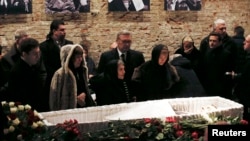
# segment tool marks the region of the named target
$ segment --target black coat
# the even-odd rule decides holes
[[[236,36],[238,35],[232,37],[232,38],[235,42],[237,46],[238,51],[237,49],[238,56],[237,56],[238,58],[236,63],[237,65],[236,71],[237,73],[241,73],[243,68],[244,68],[244,64],[246,63],[246,55],[247,55],[245,51],[244,50],[244,45],[245,37],[243,36]]]
[[[234,92],[239,99],[241,103],[250,107],[250,80],[249,82],[250,78],[250,54],[247,54],[247,61],[244,66],[243,69],[242,73],[234,90]]]
[[[236,61],[237,63],[239,58],[238,55],[238,51],[237,46],[233,39],[229,36],[227,35],[223,38],[222,43],[222,47],[230,52],[232,54],[231,58],[232,57],[231,61],[233,62],[231,62],[234,66],[234,71],[237,67]],[[209,48],[209,41],[208,36],[203,39],[202,40],[200,44],[200,50],[201,56],[204,56],[206,52]]]
[[[9,98],[8,96],[9,101],[20,102],[25,105],[25,104],[29,104],[30,105],[35,109],[40,112],[46,111],[48,109],[49,101],[48,101],[46,96],[42,94],[42,90],[44,89],[43,83],[40,77],[40,73],[39,70],[40,69],[35,66],[31,67],[26,62],[21,59],[15,64],[15,65],[11,71],[10,73],[10,77],[8,82],[9,84]]]
[[[243,117],[243,119],[250,121],[250,114],[249,110],[250,106],[250,80],[249,82],[250,78],[250,54],[247,54],[247,57],[246,62],[242,70],[242,74],[241,75],[239,78],[238,83],[237,83],[235,88],[234,89],[234,93],[237,97],[239,99],[239,103],[243,104],[244,108]]]
[[[199,50],[195,47],[194,48],[190,54],[185,53],[184,50],[183,46],[180,47],[180,48],[176,50],[174,54],[181,54],[181,55],[189,60],[191,64],[191,66],[195,72],[198,72],[199,71],[198,64],[199,66],[199,61],[201,57],[201,54]]]
[[[9,52],[6,53],[0,61],[0,91],[1,97],[0,99],[5,100],[6,100],[8,96],[7,91],[8,85],[7,81],[8,82],[10,76],[10,72],[13,67],[20,59],[20,55],[21,55],[17,49],[15,43],[14,45]],[[46,80],[47,74],[46,69],[43,63],[42,57],[42,55],[40,60],[36,66],[38,68],[39,68],[40,77],[43,83],[44,84]]]
[[[206,96],[205,91],[198,78],[192,67],[191,62],[186,58],[182,56],[177,56],[179,57],[176,57],[172,60],[170,62],[176,69],[180,77],[180,81],[175,84],[171,89],[172,93],[175,93],[174,97],[191,97]]]
[[[61,67],[60,52],[60,47],[56,44],[52,38],[49,38],[40,44],[40,49],[42,53],[44,63],[47,71],[48,79],[50,79],[52,78],[55,71]],[[65,41],[63,45],[69,44],[73,44],[73,42],[65,39]]]
[[[226,76],[225,73],[233,71],[234,66],[232,62],[232,58],[233,60],[232,54],[221,46],[214,48],[213,49],[209,48],[206,50],[205,54],[201,60],[200,65],[202,69],[202,70],[199,77],[202,84],[208,96],[219,96],[227,98],[231,98],[232,92],[232,81],[231,76]]]
[[[162,50],[163,50],[164,46],[160,45],[153,48],[152,53],[152,59],[146,62],[140,66],[136,68],[133,74],[132,78],[132,82],[135,87],[134,91],[136,95],[138,101],[154,100],[158,99],[169,98],[173,96],[168,91],[178,80],[179,82],[179,77],[177,73],[175,68],[167,62],[169,60],[166,60],[165,64],[161,65],[158,64],[158,60]]]

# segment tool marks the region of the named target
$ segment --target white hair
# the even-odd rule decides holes
[[[213,29],[214,28],[218,26],[218,24],[225,24],[226,23],[225,20],[221,19],[218,19],[214,21]]]

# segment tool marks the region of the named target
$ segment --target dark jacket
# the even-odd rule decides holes
[[[244,108],[243,117],[243,119],[250,121],[250,114],[249,110],[250,106],[250,86],[250,72],[250,54],[247,54],[246,61],[246,62],[242,70],[242,72],[237,84],[236,85],[234,89],[234,95],[236,95],[239,100],[239,103],[243,104]]]
[[[172,57],[174,58],[169,62],[176,68],[178,74],[180,77],[180,81],[175,84],[171,89],[172,92],[175,93],[174,97],[191,97],[206,96],[205,91],[198,78],[192,67],[191,62],[186,58],[180,55],[181,56],[176,57]]]
[[[7,100],[6,99],[8,96],[7,91],[8,85],[7,81],[8,82],[10,76],[10,72],[13,67],[20,59],[20,55],[21,55],[17,49],[16,45],[14,44],[10,51],[6,53],[3,57],[0,62],[0,92],[3,100]],[[40,77],[43,84],[45,83],[47,75],[46,69],[43,63],[42,56],[39,62],[35,65],[38,69],[39,68]]]
[[[168,91],[178,80],[179,82],[179,77],[176,70],[173,66],[169,64],[167,60],[163,66],[158,65],[158,59],[160,55],[160,53],[163,48],[162,46],[158,46],[153,49],[152,54],[152,59],[146,62],[140,66],[135,69],[134,72],[132,79],[133,84],[136,88],[135,93],[136,93],[137,101],[153,100],[158,99],[168,98],[172,97],[172,94],[168,93]]]
[[[248,106],[249,108],[250,106],[250,80],[249,82],[250,78],[250,54],[247,54],[246,60],[247,60],[243,68],[243,70],[238,82],[234,90],[234,92],[239,99],[242,104],[243,102],[243,104]]]
[[[117,61],[119,60],[112,60],[106,65],[105,70],[103,73],[93,76],[89,81],[90,85],[90,88],[95,92],[96,96],[97,105],[102,105],[115,104],[127,102],[131,102],[134,95],[133,94],[130,88],[130,87],[127,86],[129,97],[126,95],[124,83],[126,83],[126,81],[119,79],[118,78],[117,67],[118,69]]]
[[[35,66],[30,66],[25,62],[21,59],[13,66],[13,68],[10,73],[9,82],[8,80],[9,86],[9,92],[10,92],[8,97],[9,101],[20,102],[25,105],[26,104],[28,104],[35,109],[40,112],[46,111],[48,107],[48,104],[47,97],[42,94],[42,90],[44,89],[43,83],[40,77],[40,75],[39,68]]]
[[[236,70],[237,73],[241,73],[243,68],[246,61],[246,55],[247,55],[245,51],[244,52],[244,47],[243,47],[244,45],[245,37],[243,36],[236,35],[232,37],[232,38],[236,44],[237,46],[237,50],[238,56],[237,56],[238,58],[236,64],[238,64]]]
[[[142,53],[134,50],[131,50],[127,51],[125,66],[125,81],[130,85],[131,78],[135,68],[139,66],[145,62],[144,57]],[[116,48],[109,51],[102,53],[100,59],[98,67],[98,73],[100,73],[104,72],[105,66],[109,61],[116,59],[120,59],[117,49]]]
[[[208,48],[205,53],[205,54],[201,60],[200,65],[202,69],[201,73],[199,77],[208,96],[219,96],[227,98],[231,98],[232,92],[232,80],[230,76],[229,77],[225,75],[226,72],[230,72],[233,71],[234,66],[232,63],[232,58],[233,60],[232,54],[221,46],[214,48]]]
[[[85,59],[87,64],[88,71],[88,75],[93,74],[91,75],[96,75],[97,71],[96,65],[94,61],[91,57],[87,56]]]
[[[199,70],[198,66],[201,55],[199,50],[194,46],[194,47],[191,53],[189,54],[185,53],[184,50],[183,46],[182,44],[180,48],[176,50],[174,54],[181,54],[181,55],[189,60],[191,64],[191,66],[195,72],[198,72]]]
[[[237,50],[238,52],[237,46],[233,39],[229,36],[227,35],[223,38],[222,43],[222,47],[230,52],[232,54],[231,58],[232,56],[232,64],[234,64],[234,71],[237,67],[236,64],[237,66],[236,62],[238,62],[238,54]],[[204,56],[206,52],[207,49],[209,49],[209,41],[208,36],[203,39],[202,40],[200,44],[200,48],[201,56]]]

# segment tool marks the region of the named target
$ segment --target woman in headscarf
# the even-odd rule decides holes
[[[105,105],[123,103],[131,102],[135,100],[135,99],[132,94],[130,89],[127,85],[124,79],[125,73],[125,66],[123,61],[121,60],[112,60],[107,63],[107,64],[103,73],[91,77],[89,82],[90,84],[90,88],[95,92],[97,105]]]
[[[80,108],[90,106],[94,106],[95,104],[90,94],[89,87],[88,89],[88,84],[87,69],[84,56],[83,55],[83,48],[78,44],[74,44],[76,45],[66,45],[62,47],[60,53],[61,65],[62,67],[60,68],[55,72],[51,82],[50,95],[50,109],[53,110],[59,110],[76,108]]]
[[[137,101],[153,100],[157,99],[170,98],[172,97],[170,93],[168,93],[168,91],[175,83],[179,81],[179,77],[176,70],[174,66],[173,66],[168,63],[169,57],[169,52],[167,46],[162,44],[159,44],[155,45],[152,51],[151,60],[148,61],[143,64],[139,67],[135,69],[132,79],[133,82],[135,87],[134,89],[137,95]]]
[[[180,48],[177,49],[174,54],[181,54],[181,55],[189,60],[190,60],[191,66],[194,70],[197,73],[199,69],[198,66],[199,61],[200,57],[200,51],[196,48],[194,44],[194,40],[190,37],[192,36],[185,36],[182,40]]]

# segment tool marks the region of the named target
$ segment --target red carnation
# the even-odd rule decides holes
[[[248,123],[248,121],[246,120],[242,120],[241,119],[240,124],[247,125]]]

